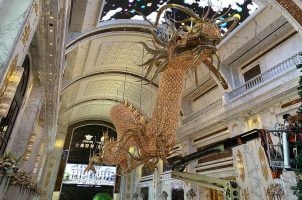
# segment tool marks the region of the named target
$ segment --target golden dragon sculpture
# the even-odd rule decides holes
[[[146,77],[151,74],[152,69],[156,68],[155,72],[151,80],[152,81],[161,73],[156,101],[153,110],[151,119],[148,120],[130,104],[126,101],[111,108],[111,118],[117,132],[117,141],[109,141],[107,136],[105,144],[101,155],[97,155],[91,158],[88,169],[93,169],[93,164],[100,163],[111,165],[119,165],[122,173],[128,173],[140,165],[144,165],[151,170],[155,168],[160,159],[165,162],[175,144],[175,138],[180,115],[181,102],[181,98],[184,86],[184,82],[187,72],[193,69],[197,81],[197,68],[203,62],[216,78],[221,86],[226,90],[229,86],[219,71],[218,67],[220,62],[216,46],[235,26],[238,22],[237,18],[228,18],[222,21],[215,18],[208,18],[209,11],[201,17],[197,16],[195,13],[180,5],[172,4],[167,4],[159,9],[155,23],[153,23],[146,19],[150,25],[150,32],[153,37],[153,43],[152,47],[146,43],[140,42],[144,48],[152,57],[140,66],[146,66]],[[174,22],[166,29],[165,37],[159,37],[155,30],[158,30],[161,15],[171,8],[181,11],[187,14],[188,18],[184,20],[178,21],[172,19],[168,20]],[[228,32],[222,36],[218,25],[227,22],[231,22]],[[214,63],[218,66],[215,68]]]

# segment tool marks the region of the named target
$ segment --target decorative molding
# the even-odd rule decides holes
[[[39,13],[39,5],[38,1],[35,1],[33,5],[34,11],[36,15],[37,17]]]
[[[239,172],[239,176],[243,183],[245,180],[245,171],[243,159],[243,156],[240,150],[238,150],[237,153],[237,167]]]
[[[22,41],[24,46],[26,45],[29,40],[31,31],[30,23],[28,21],[27,23],[24,27],[24,29],[22,35]]]
[[[263,148],[260,146],[258,150],[259,160],[260,158],[261,170],[264,178],[267,182],[269,179],[269,165],[268,167],[267,162],[266,158],[267,159]]]
[[[244,189],[242,191],[242,196],[243,200],[250,200],[250,198],[248,188]]]

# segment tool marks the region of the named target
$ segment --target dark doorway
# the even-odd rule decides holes
[[[172,189],[172,200],[184,200],[184,190],[181,188],[177,188],[179,189]]]
[[[149,187],[142,187],[141,190],[141,195],[143,195],[143,200],[148,200]]]

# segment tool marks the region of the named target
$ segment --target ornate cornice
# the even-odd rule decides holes
[[[300,7],[292,0],[276,0],[286,11],[287,9],[287,11],[300,25],[301,27],[302,25],[302,12]]]

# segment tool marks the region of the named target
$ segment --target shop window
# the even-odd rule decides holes
[[[11,104],[10,108],[6,117],[1,119],[0,126],[0,137],[1,135],[0,142],[0,155],[2,155],[5,151],[8,142],[15,124],[17,117],[23,102],[24,97],[28,82],[29,76],[30,61],[28,56],[26,56],[22,66],[24,70],[22,77],[18,86],[14,97]]]

